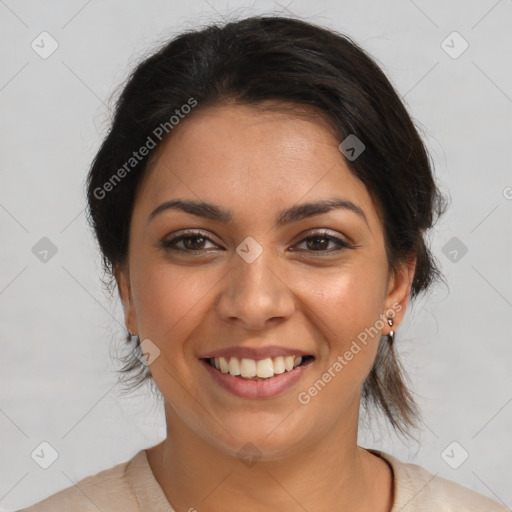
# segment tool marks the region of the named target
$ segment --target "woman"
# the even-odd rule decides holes
[[[359,405],[380,407],[397,432],[406,435],[418,424],[419,414],[392,347],[409,302],[441,277],[423,236],[446,207],[434,179],[427,152],[398,95],[374,61],[349,38],[295,19],[257,17],[182,34],[139,65],[122,91],[111,130],[94,160],[88,179],[90,218],[102,252],[106,270],[119,288],[129,338],[136,345],[124,370],[141,382],[152,378],[164,398],[168,435],[164,441],[25,510],[29,511],[90,510],[115,511],[213,511],[238,509],[252,511],[332,510],[385,512],[436,510],[506,511],[499,503],[380,451],[357,446]]]

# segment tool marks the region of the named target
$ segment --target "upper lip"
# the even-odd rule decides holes
[[[252,359],[257,360],[272,357],[295,355],[296,356],[307,356],[312,354],[299,349],[274,345],[262,347],[257,348],[253,347],[235,346],[219,349],[212,350],[199,356],[200,359],[216,358],[221,357],[232,357]]]

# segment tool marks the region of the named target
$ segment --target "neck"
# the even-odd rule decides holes
[[[350,423],[351,427],[346,429],[347,421],[324,433],[311,443],[304,443],[285,456],[270,460],[266,457],[243,457],[231,454],[200,437],[185,424],[166,403],[166,416],[169,435],[163,442],[147,450],[148,462],[155,477],[174,510],[209,512],[234,509],[275,511],[290,510],[331,510],[389,512],[392,507],[393,474],[386,462],[357,445],[357,413]]]

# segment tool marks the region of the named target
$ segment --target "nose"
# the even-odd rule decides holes
[[[283,273],[279,271],[278,265],[273,264],[266,255],[270,250],[264,250],[258,258],[250,263],[246,261],[236,253],[231,261],[232,268],[225,277],[224,284],[217,305],[218,314],[225,322],[236,323],[247,330],[262,330],[271,322],[283,321],[291,316],[295,308],[295,303],[292,291],[285,281]]]

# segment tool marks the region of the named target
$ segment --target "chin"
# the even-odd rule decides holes
[[[208,439],[219,450],[234,458],[238,458],[242,462],[249,460],[268,461],[279,460],[285,458],[295,451],[299,451],[301,434],[293,429],[294,424],[287,424],[287,420],[283,421],[284,415],[278,420],[273,414],[270,420],[261,422],[253,417],[252,424],[248,426],[246,422],[241,422],[236,425],[224,422],[223,427],[215,431],[221,436]],[[212,430],[208,429],[211,437]]]

